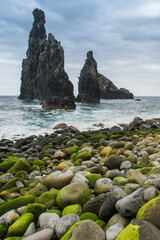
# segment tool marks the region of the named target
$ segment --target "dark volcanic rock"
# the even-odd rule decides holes
[[[76,107],[74,100],[74,98],[72,97],[54,97],[51,99],[47,99],[43,104],[43,108],[46,110],[62,109],[68,110],[71,109],[75,109]]]
[[[21,87],[21,93],[18,99],[31,99],[31,100],[35,99],[42,100],[51,99],[55,96],[59,96],[63,97],[66,96],[74,98],[73,93],[73,86],[69,79],[67,74],[64,70],[64,52],[62,47],[58,41],[54,37],[50,32],[47,39],[45,27],[44,28],[45,20],[45,16],[43,11],[38,9],[33,10],[34,21],[33,26],[29,38],[29,45],[27,53],[26,59],[24,59],[22,64]]]
[[[99,103],[100,101],[100,89],[98,83],[98,77],[97,64],[94,58],[93,57],[93,52],[91,51],[90,50],[87,54],[87,58],[83,67],[80,74],[78,86],[79,90],[79,95],[78,93],[77,100],[78,102],[87,103]]]
[[[101,74],[98,74],[98,80],[101,92],[101,98],[104,99],[132,99],[134,98],[133,94],[128,91],[127,89],[123,88],[118,89],[113,83],[113,82]]]

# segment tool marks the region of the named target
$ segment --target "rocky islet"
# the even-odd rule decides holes
[[[139,118],[135,118],[129,125],[125,125],[123,129],[116,127],[109,129],[103,129],[96,131],[80,132],[74,128],[74,133],[65,130],[69,128],[66,124],[57,126],[52,134],[43,136],[32,136],[18,140],[14,142],[8,139],[1,139],[0,144],[0,182],[1,186],[0,193],[0,238],[9,240],[16,239],[53,239],[57,240],[76,239],[102,239],[106,240],[111,239],[159,239],[160,226],[159,225],[159,212],[160,186],[158,183],[160,180],[160,124],[155,120],[148,120],[144,121]],[[61,130],[60,134],[55,132]]]
[[[83,67],[80,73],[78,88],[78,95],[76,100],[73,93],[73,86],[64,68],[64,51],[61,45],[50,32],[47,38],[45,26],[45,16],[43,11],[39,9],[35,9],[33,12],[34,19],[33,26],[29,34],[28,47],[25,60],[23,58],[21,77],[21,86],[19,99],[28,100],[40,100],[44,109],[47,110],[63,109],[68,110],[76,108],[75,101],[83,103],[94,103],[92,104],[100,103],[100,98],[113,99],[133,99],[133,94],[125,89],[119,89],[108,79],[98,72],[97,68],[97,64],[93,56],[93,52],[89,51],[87,54],[87,58]]]

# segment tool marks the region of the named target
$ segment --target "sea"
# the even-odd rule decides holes
[[[155,118],[160,118],[160,97],[135,97],[135,99],[127,100],[118,99],[114,100],[107,100],[101,99],[100,104],[81,104],[77,103],[76,110],[50,110],[48,111],[43,109],[39,101],[20,100],[15,96],[0,96],[0,139],[5,138],[15,140],[22,137],[26,137],[32,135],[42,135],[49,134],[54,132],[53,128],[56,124],[61,123],[65,123],[70,126],[74,126],[81,131],[86,130],[95,130],[100,129],[96,125],[102,123],[105,128],[110,127],[121,124],[127,124],[131,122],[135,117],[139,117],[143,119],[143,120]]]

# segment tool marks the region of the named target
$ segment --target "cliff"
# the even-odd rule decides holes
[[[33,12],[34,19],[33,26],[30,32],[26,57],[23,61],[22,65],[21,82],[21,91],[19,99],[36,99],[44,101],[57,97],[65,97],[70,97],[74,99],[73,90],[73,84],[69,80],[68,76],[64,69],[64,52],[60,42],[58,42],[50,32],[47,39],[45,27],[45,16],[43,11],[36,8]]]
[[[99,86],[101,91],[101,98],[104,99],[132,99],[134,98],[133,94],[128,91],[127,89],[123,88],[118,89],[113,83],[113,82],[101,74],[99,72],[98,77]]]

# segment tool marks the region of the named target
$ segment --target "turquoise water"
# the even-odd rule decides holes
[[[69,125],[76,126],[79,130],[98,129],[92,124],[103,123],[105,127],[110,127],[117,124],[122,123],[128,123],[132,121],[134,117],[138,116],[145,120],[153,118],[160,118],[160,97],[136,97],[141,99],[141,101],[129,100],[104,100],[102,99],[100,104],[77,104],[76,110],[64,111],[66,110],[59,110],[47,111],[42,108],[38,101],[26,101],[18,100],[17,97],[7,96],[0,96],[0,138],[16,138],[24,136],[28,136],[34,134],[38,135],[53,132],[53,127],[58,123],[64,122]]]

